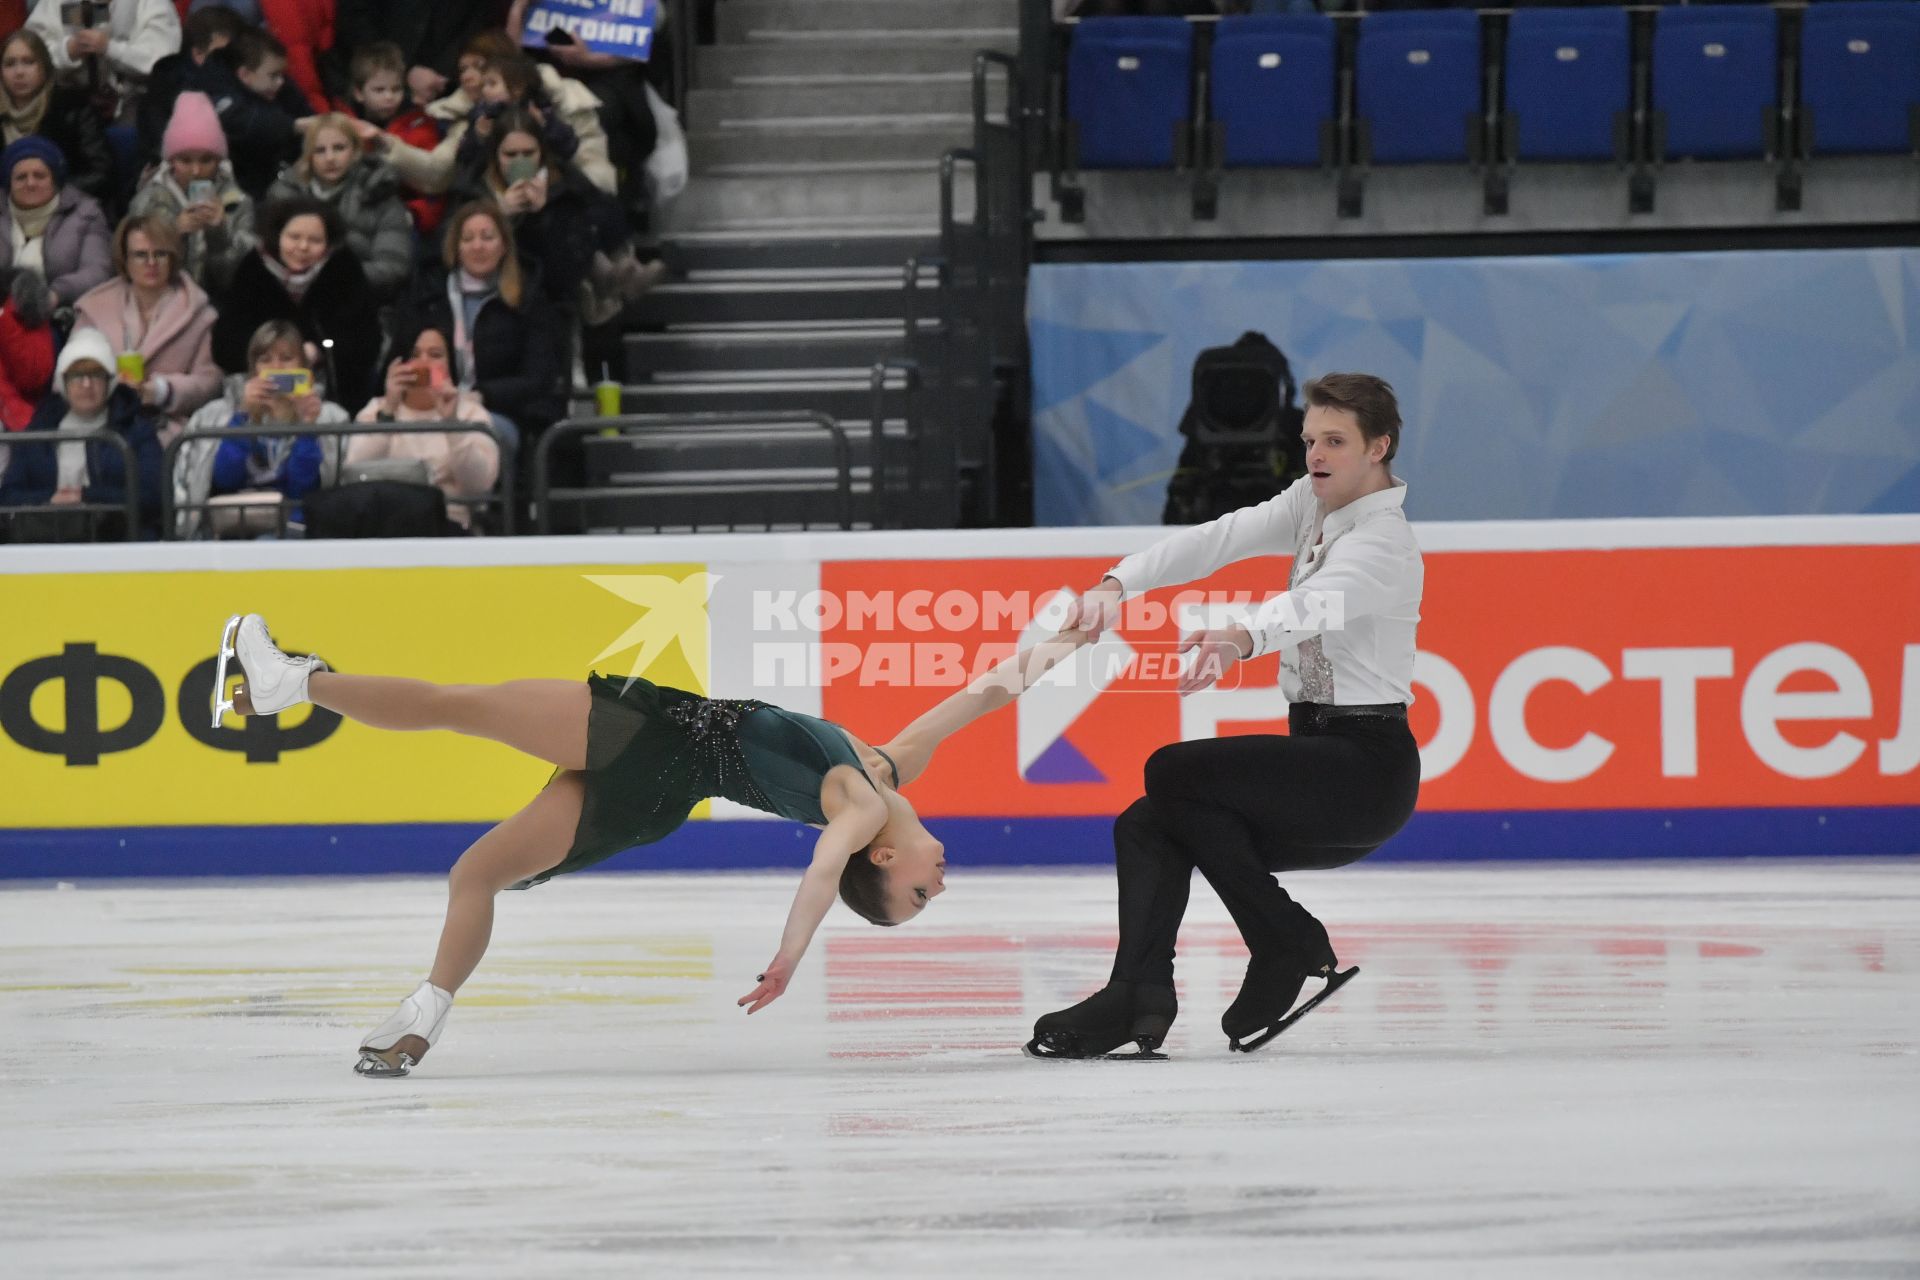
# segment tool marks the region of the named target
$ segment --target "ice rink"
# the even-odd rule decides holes
[[[1164,1064],[1034,1063],[1018,1053],[1034,1018],[1102,985],[1113,939],[1110,873],[967,873],[920,923],[879,931],[836,909],[787,997],[750,1019],[733,1006],[773,951],[795,877],[594,875],[503,898],[492,953],[460,997],[443,1040],[409,1080],[355,1078],[355,1044],[424,973],[438,926],[443,886],[431,879],[34,885],[0,891],[0,1272],[10,1276],[1113,1276],[1909,1277],[1920,1273],[1920,886],[1915,865],[1729,862],[1710,865],[1364,866],[1288,878],[1362,976],[1264,1052],[1229,1056],[1216,1021],[1237,987],[1245,954],[1216,899],[1197,884],[1181,957],[1181,1011]]]

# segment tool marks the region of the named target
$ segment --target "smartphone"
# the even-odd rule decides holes
[[[87,29],[92,28],[95,5],[89,0],[66,0],[59,8],[61,22],[63,26]]]
[[[313,393],[312,371],[304,368],[280,368],[262,368],[258,374],[269,383],[276,395],[290,397],[302,397]]]
[[[216,196],[216,183],[207,179],[195,179],[188,184],[187,197],[189,205],[214,203]]]
[[[537,158],[528,156],[514,158],[508,161],[503,171],[503,175],[509,185],[529,180],[538,172],[539,166]]]
[[[427,384],[436,391],[443,390],[450,386],[450,379],[447,368],[441,364],[429,362],[423,362],[427,377]]]

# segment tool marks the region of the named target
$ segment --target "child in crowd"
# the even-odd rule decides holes
[[[424,109],[410,104],[407,99],[405,59],[399,47],[391,42],[383,41],[354,51],[350,63],[350,96],[353,110],[359,119],[426,153],[432,151],[441,141],[441,127]],[[446,198],[403,183],[406,204],[418,234],[428,238],[437,230],[445,214]],[[376,146],[371,136],[365,144],[371,152]]]
[[[131,211],[135,216],[156,213],[171,218],[184,244],[184,269],[211,295],[225,291],[237,266],[257,245],[254,202],[239,188],[229,161],[227,141],[213,104],[203,92],[189,91],[180,93],[160,143],[164,162],[135,196]]]
[[[308,118],[310,109],[303,94],[286,80],[286,50],[272,34],[247,28],[200,67],[198,79],[215,104],[228,143],[230,160],[240,188],[256,201],[262,198],[284,166],[298,158],[301,150],[301,131],[298,122]]]

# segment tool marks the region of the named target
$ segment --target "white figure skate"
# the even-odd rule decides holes
[[[435,1043],[445,1024],[453,1002],[451,994],[424,981],[400,1005],[394,1014],[363,1040],[355,1072],[363,1076],[378,1078],[405,1077]]]
[[[225,696],[229,659],[236,659],[244,676],[250,715],[268,715],[308,701],[308,683],[312,672],[329,670],[324,660],[312,656],[295,658],[281,651],[272,641],[263,618],[256,614],[231,617],[224,628],[216,668],[212,727],[219,728],[222,714],[236,708],[233,700]]]

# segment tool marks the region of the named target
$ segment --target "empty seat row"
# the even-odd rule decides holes
[[[1206,102],[1195,103],[1195,25],[1178,18],[1085,19],[1073,33],[1065,74],[1071,168],[1165,168],[1189,163],[1196,110],[1203,110],[1212,163],[1225,167],[1427,163],[1478,160],[1491,147],[1506,161],[1628,160],[1636,75],[1632,17],[1624,8],[1516,8],[1506,20],[1504,47],[1489,54],[1481,14],[1457,9],[1371,13],[1356,20],[1350,101],[1342,103],[1343,70],[1334,19],[1315,13],[1222,18],[1205,56]],[[1795,137],[1782,139],[1780,16],[1771,6],[1739,4],[1664,8],[1653,14],[1647,159],[1756,157],[1796,148],[1808,154],[1914,152],[1920,116],[1920,1],[1838,0],[1808,8],[1802,21]],[[1351,121],[1352,143],[1342,156],[1336,126]]]

